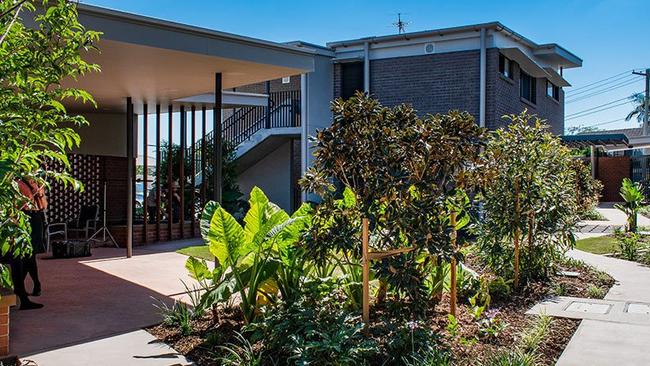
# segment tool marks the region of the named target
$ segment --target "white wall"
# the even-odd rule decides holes
[[[285,143],[249,168],[241,173],[238,178],[239,186],[247,201],[250,192],[253,187],[257,186],[264,191],[270,201],[276,204],[289,213],[291,210],[291,176],[290,172],[291,161],[290,156],[291,150],[290,141]]]
[[[89,125],[78,128],[77,130],[81,138],[81,143],[79,148],[73,150],[73,153],[95,155],[102,155],[124,157],[126,156],[126,119],[124,114],[102,114],[96,113],[94,114],[85,114],[86,119],[89,121]]]

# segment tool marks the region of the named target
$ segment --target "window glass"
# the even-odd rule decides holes
[[[536,103],[536,79],[528,74],[522,71],[520,81],[520,91],[521,97],[527,100],[532,103]]]
[[[500,54],[499,57],[499,72],[505,76],[506,77],[512,79],[512,61],[505,57],[504,55]]]

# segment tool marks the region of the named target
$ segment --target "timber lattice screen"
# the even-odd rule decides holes
[[[48,223],[68,222],[77,218],[82,206],[96,205],[101,206],[103,190],[102,185],[105,161],[101,156],[91,155],[69,154],[68,158],[71,166],[70,175],[78,180],[82,183],[84,188],[81,192],[72,190],[72,187],[65,187],[62,183],[55,181],[51,182],[51,187],[48,193]],[[52,170],[63,171],[63,165],[52,166]]]

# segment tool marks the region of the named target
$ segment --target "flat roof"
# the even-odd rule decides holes
[[[72,100],[65,101],[68,108],[76,112],[124,112],[126,103],[124,98],[132,97],[136,113],[140,113],[142,104],[168,104],[201,94],[214,93],[216,72],[222,74],[222,88],[227,89],[314,71],[316,52],[312,49],[267,41],[232,34],[89,5],[78,4],[79,20],[87,29],[103,32],[96,46],[100,50],[83,53],[84,60],[101,66],[101,72],[87,74],[75,80],[67,78],[63,85],[78,87],[91,93],[98,104],[98,108]]]
[[[563,143],[571,147],[579,147],[600,146],[614,148],[625,147],[629,147],[629,140],[626,135],[621,133],[617,134],[605,134],[595,133],[593,134],[565,135],[561,137]]]
[[[279,43],[235,34],[176,22],[117,10],[109,8],[79,3],[77,8],[80,15],[86,14],[116,19],[153,26],[175,31],[184,32],[189,32],[201,35],[249,44],[259,47],[265,47],[303,54],[313,54],[312,50],[296,47],[290,44]]]
[[[332,48],[353,46],[362,44],[367,42],[376,43],[404,40],[410,40],[416,38],[428,37],[436,35],[441,36],[451,34],[478,31],[483,28],[490,29],[505,33],[519,42],[533,49],[534,52],[546,53],[551,52],[555,55],[564,59],[569,67],[577,67],[582,65],[582,59],[564,48],[554,43],[538,44],[509,28],[497,21],[453,27],[444,28],[381,36],[372,36],[347,40],[328,42],[327,46]]]

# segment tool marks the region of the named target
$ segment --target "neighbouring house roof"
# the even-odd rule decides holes
[[[623,129],[605,130],[601,131],[587,132],[580,133],[577,135],[607,135],[624,134],[627,138],[640,137],[642,136],[642,127],[636,128],[627,128]]]
[[[578,67],[582,66],[582,59],[556,43],[540,44],[536,43],[498,22],[490,22],[477,24],[446,28],[437,29],[406,33],[381,36],[373,36],[326,43],[329,48],[345,47],[363,44],[367,42],[374,43],[390,42],[395,41],[416,39],[417,38],[430,37],[436,35],[441,36],[472,31],[478,31],[483,28],[489,29],[503,33],[518,42],[532,49],[534,55],[544,58],[552,59],[558,64],[566,68]]]
[[[597,132],[592,134],[565,135],[561,137],[563,143],[571,147],[578,147],[601,146],[611,148],[620,148],[629,146],[629,139],[624,133],[612,134],[601,134]]]

